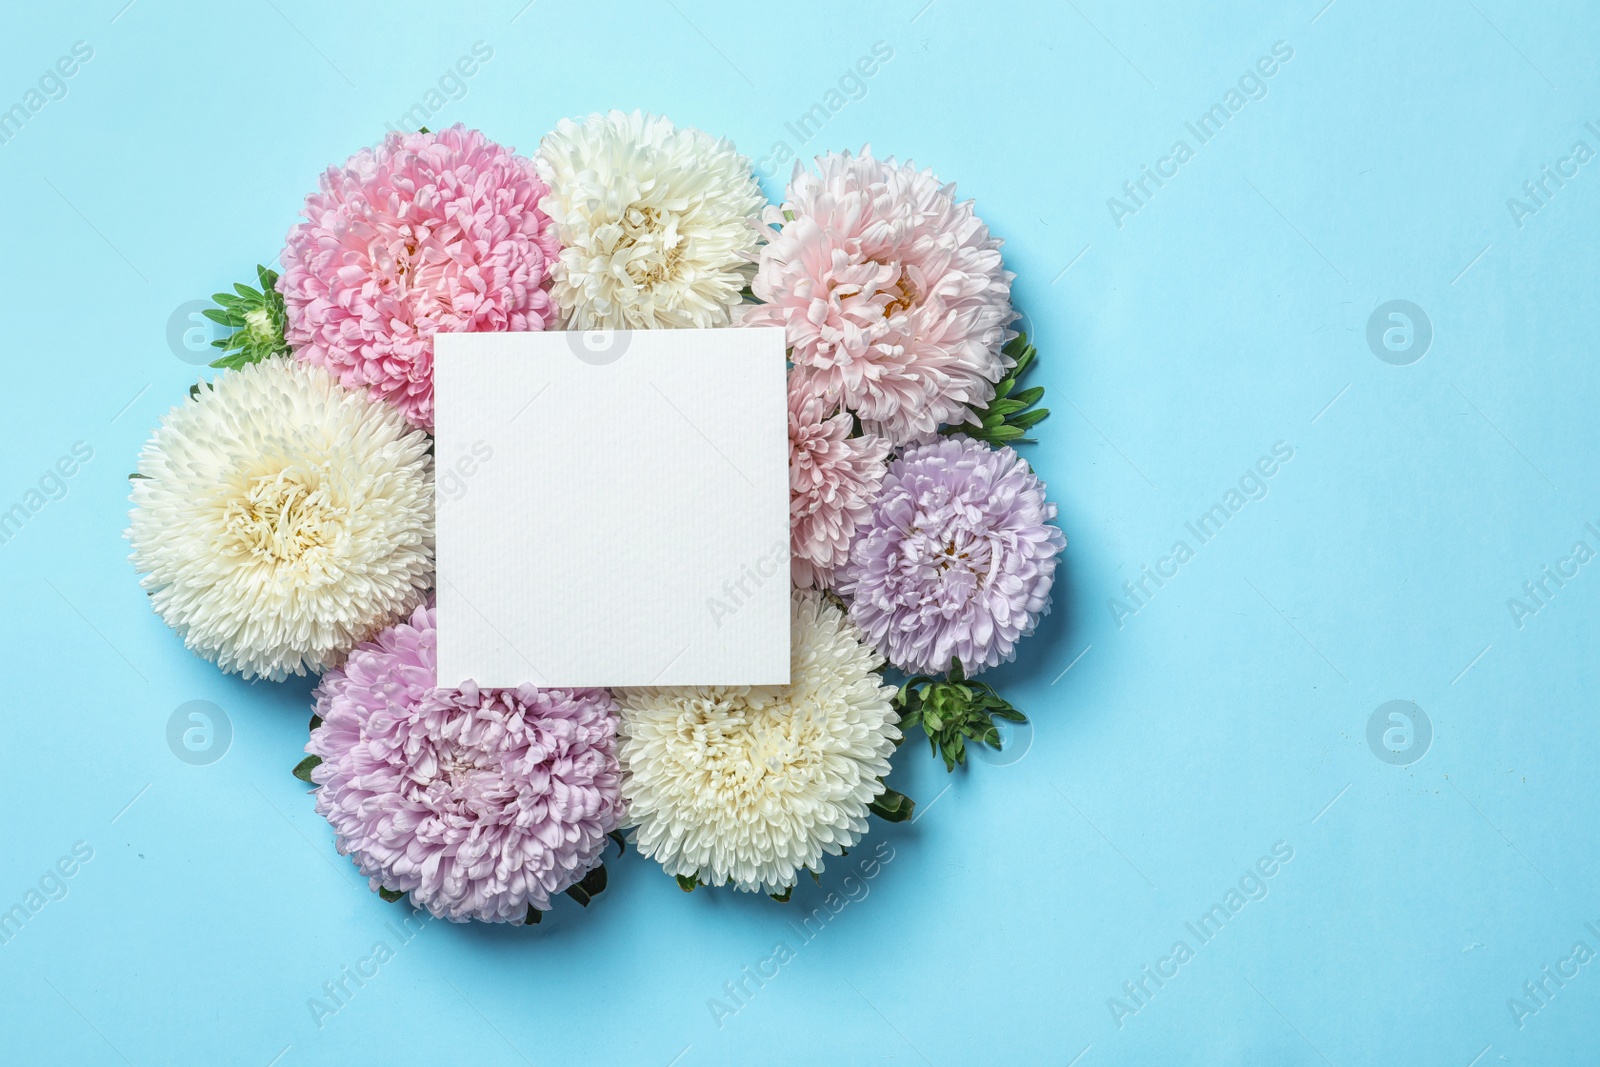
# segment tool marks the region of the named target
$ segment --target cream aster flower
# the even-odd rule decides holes
[[[534,164],[551,191],[540,206],[554,221],[562,252],[552,269],[553,293],[566,329],[708,328],[726,326],[754,272],[754,258],[763,235],[757,220],[765,201],[748,162],[727,140],[644,113],[611,111],[578,122],[564,120],[544,138]]]
[[[823,854],[838,855],[866,834],[868,805],[885,791],[888,757],[901,735],[890,699],[897,692],[874,671],[881,662],[840,609],[813,590],[792,593],[791,684],[779,687],[636,688],[616,690],[621,716],[618,753],[636,846],[675,876],[694,877],[707,886],[732,883],[741,891],[779,892],[794,884],[801,869],[823,870]]]
[[[350,648],[420,605],[433,577],[432,463],[427,435],[408,426],[398,409],[342,387],[327,371],[283,356],[224,372],[169,413],[143,449],[132,485],[130,523],[131,556],[155,611],[184,638],[186,645],[228,671],[276,680],[336,665]]]

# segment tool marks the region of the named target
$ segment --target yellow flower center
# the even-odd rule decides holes
[[[683,258],[683,237],[670,231],[668,221],[656,207],[634,205],[624,213],[621,225],[623,231],[616,244],[616,251],[630,250],[645,244],[645,254],[630,257],[626,270],[633,282],[647,289],[677,277]]]
[[[884,315],[886,319],[891,317],[898,311],[908,311],[915,305],[917,294],[903,269],[894,284],[894,291],[897,295],[891,298],[884,308]]]
[[[242,495],[228,502],[224,522],[227,531],[251,556],[276,563],[297,561],[308,552],[334,543],[347,510],[335,501],[327,483],[328,471],[302,467],[288,467],[253,478]]]

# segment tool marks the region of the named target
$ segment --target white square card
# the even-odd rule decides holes
[[[439,334],[434,355],[439,686],[472,680],[483,687],[785,684],[789,679],[789,490],[784,337],[780,328],[685,330]]]

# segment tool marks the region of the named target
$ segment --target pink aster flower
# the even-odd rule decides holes
[[[460,125],[433,133],[391,134],[375,149],[365,149],[322,176],[319,192],[311,194],[281,256],[285,270],[277,286],[287,302],[287,339],[299,359],[330,368],[348,388],[368,387],[372,395],[396,404],[411,423],[430,430],[433,422],[432,339],[435,332],[539,331],[552,323],[556,314],[548,293],[548,267],[559,251],[553,225],[538,203],[550,191],[535,173],[532,162]]]
[[[763,248],[752,289],[761,304],[746,311],[744,323],[785,327],[795,372],[809,390],[858,414],[867,430],[888,437],[895,445],[932,438],[939,426],[967,421],[993,397],[994,384],[1013,363],[1000,349],[1015,334],[1006,327],[1017,317],[1010,304],[1011,273],[1003,270],[1000,243],[974,214],[971,201],[956,202],[953,185],[942,185],[931,171],[875,159],[866,147],[858,158],[846,153],[817,157],[817,175],[797,167],[781,206],[767,208],[765,221],[779,230]]]
[[[868,516],[869,506],[884,476],[889,442],[873,436],[849,437],[854,425],[848,412],[835,412],[832,404],[790,386],[789,400],[791,564],[793,585],[802,588],[830,586],[834,567],[846,561],[855,529]]]
[[[1045,500],[1043,483],[1010,447],[997,449],[958,435],[911,448],[890,466],[871,513],[852,545],[849,563],[839,570],[838,592],[853,598],[849,615],[892,664],[909,673],[944,673],[957,658],[967,676],[1012,659],[1017,641],[1033,631],[1040,617],[1048,611],[1057,557],[1066,545],[1062,532],[1051,523],[1058,509]]]
[[[327,672],[314,695],[321,722],[305,749],[323,761],[311,771],[318,811],[332,824],[339,852],[350,855],[373,888],[409,893],[413,904],[446,919],[523,922],[530,907],[548,911],[551,896],[571,886],[601,862],[602,849],[624,813],[615,748],[617,723],[614,701],[605,689],[540,689],[527,684],[516,689],[437,689],[435,609],[424,607],[371,642],[358,645],[342,668]]]

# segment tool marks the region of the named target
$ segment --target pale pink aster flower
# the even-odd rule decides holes
[[[782,206],[767,208],[764,221],[779,230],[762,249],[752,291],[762,304],[746,311],[743,323],[785,327],[795,374],[805,389],[858,414],[866,430],[887,437],[895,445],[932,439],[940,426],[966,422],[993,397],[994,385],[1013,364],[1000,350],[1016,334],[1007,327],[1017,316],[1010,304],[1011,273],[1003,269],[1000,245],[973,211],[972,201],[956,202],[953,185],[942,185],[931,171],[873,158],[866,147],[858,158],[847,153],[818,156],[815,175],[797,164]]]
[[[798,588],[827,587],[832,583],[833,568],[846,562],[855,528],[867,519],[870,505],[885,474],[889,442],[874,436],[849,437],[853,427],[851,416],[818,397],[790,387],[789,399],[791,566],[793,584]]]
[[[391,134],[375,149],[365,149],[323,175],[319,192],[311,194],[282,254],[284,271],[277,286],[287,302],[287,339],[299,359],[329,368],[347,387],[369,389],[372,395],[395,404],[413,425],[433,428],[432,339],[436,332],[538,331],[552,324],[556,313],[548,292],[549,268],[559,249],[552,222],[538,205],[549,190],[536,174],[532,162],[460,125],[433,133]]]

